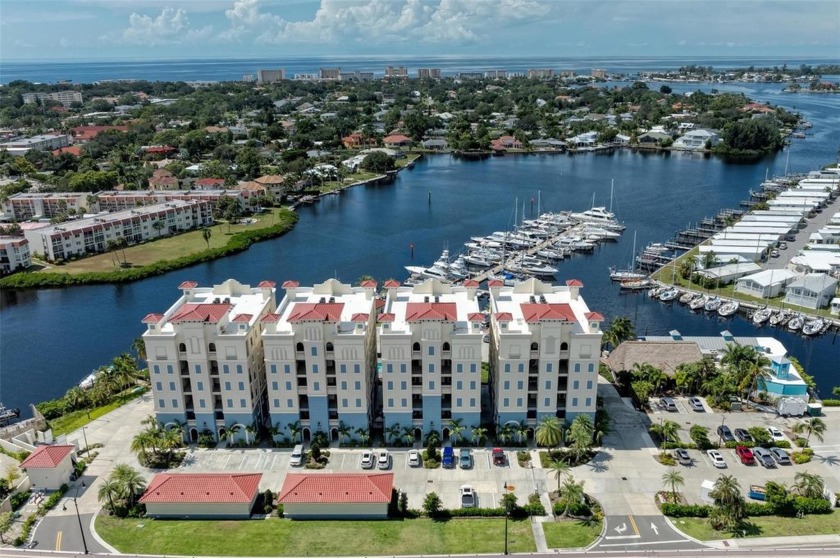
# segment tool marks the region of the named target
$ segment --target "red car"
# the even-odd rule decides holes
[[[496,465],[505,465],[506,461],[505,454],[501,448],[493,448],[492,451],[493,463]]]
[[[737,446],[735,451],[740,460],[742,464],[749,465],[755,463],[755,459],[752,451],[748,448],[744,446]]]

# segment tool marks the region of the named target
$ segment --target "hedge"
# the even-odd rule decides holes
[[[714,507],[708,505],[698,505],[663,503],[660,507],[663,514],[672,517],[694,517],[707,518]],[[796,497],[793,502],[793,508],[795,512],[800,512],[804,514],[826,514],[832,512],[830,501],[823,499],[813,499],[801,497]],[[751,517],[780,515],[780,511],[774,505],[751,502],[745,502],[746,515]]]
[[[767,504],[762,504],[754,502],[746,502],[745,507],[747,515],[752,517],[763,516],[768,516],[777,515],[777,510],[773,505]]]
[[[165,273],[193,265],[210,261],[247,250],[253,243],[281,236],[292,229],[298,218],[297,214],[287,210],[285,215],[280,216],[281,222],[263,229],[243,231],[233,235],[225,246],[210,249],[169,260],[165,260],[141,267],[105,272],[92,272],[75,274],[59,273],[22,272],[13,274],[0,280],[0,289],[5,288],[17,289],[55,287],[109,283],[121,283],[130,282]]]
[[[827,500],[822,498],[817,499],[801,497],[796,497],[793,503],[793,506],[796,511],[805,514],[825,514],[832,513],[831,503]]]
[[[569,506],[569,515],[576,517],[592,517],[592,510],[588,504],[581,502]],[[559,516],[562,515],[566,508],[565,504],[561,502],[554,503],[554,514]]]
[[[699,517],[704,518],[708,516],[712,509],[712,506],[706,505],[693,505],[683,504],[663,503],[661,506],[661,510],[663,514],[671,517]]]
[[[667,450],[680,449],[697,449],[696,443],[678,442],[664,442],[661,446],[662,448]]]
[[[823,399],[821,402],[824,407],[840,407],[840,399]]]

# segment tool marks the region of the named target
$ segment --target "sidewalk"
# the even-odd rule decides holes
[[[716,541],[698,541],[709,546],[722,549],[731,548],[740,548],[744,549],[774,547],[780,548],[794,546],[800,548],[804,546],[817,546],[822,545],[829,546],[840,545],[840,534],[834,535],[822,535],[800,536],[743,538],[718,540]]]

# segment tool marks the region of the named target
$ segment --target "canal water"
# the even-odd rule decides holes
[[[405,265],[430,265],[445,247],[456,253],[472,235],[484,235],[513,226],[515,205],[529,217],[536,215],[538,202],[543,210],[582,210],[594,205],[611,206],[628,228],[620,242],[605,245],[589,256],[576,256],[559,264],[558,282],[577,277],[585,284],[582,293],[591,308],[603,313],[608,321],[616,316],[632,317],[638,334],[664,334],[676,328],[684,335],[717,335],[725,329],[737,335],[764,335],[777,337],[817,380],[823,396],[839,383],[840,348],[833,333],[819,339],[807,339],[769,328],[758,330],[742,318],[727,319],[693,314],[678,304],[666,305],[635,294],[623,294],[608,280],[609,265],[630,265],[634,232],[639,246],[669,240],[675,232],[726,207],[736,207],[766,176],[790,171],[805,172],[835,161],[840,143],[840,98],[814,95],[786,95],[776,86],[717,86],[721,89],[740,91],[755,99],[775,103],[801,112],[815,125],[805,140],[793,140],[788,150],[755,164],[731,165],[712,157],[685,153],[645,154],[623,150],[602,154],[504,156],[481,161],[462,161],[447,155],[426,157],[391,185],[357,187],[300,209],[300,219],[294,230],[282,238],[258,244],[241,254],[130,284],[0,292],[0,402],[15,408],[59,395],[97,367],[128,348],[144,329],[140,321],[148,312],[162,312],[179,296],[178,285],[189,278],[205,286],[231,278],[254,285],[263,280],[297,280],[306,285],[333,277],[354,284],[361,275],[372,275],[378,280],[406,278]],[[671,84],[675,90],[698,89],[698,85]]]

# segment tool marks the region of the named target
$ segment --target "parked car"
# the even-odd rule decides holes
[[[363,451],[360,464],[362,469],[370,469],[374,467],[376,461],[374,455],[373,451]]]
[[[775,427],[769,426],[767,430],[771,437],[775,441],[784,441],[785,437],[779,429]]]
[[[776,258],[780,256],[779,250],[775,249],[773,249],[772,251],[771,249],[770,255],[772,258]]]
[[[765,468],[770,468],[775,466],[775,462],[769,450],[759,447],[757,447],[752,450],[755,460]]]
[[[726,468],[727,466],[722,454],[717,450],[708,450],[707,454],[713,465],[718,468]]]
[[[377,463],[378,468],[383,470],[391,468],[391,455],[387,450],[383,450],[379,455]]]
[[[504,452],[501,448],[493,448],[492,451],[493,464],[502,466],[506,464],[506,458]]]
[[[672,398],[668,397],[662,397],[659,401],[660,407],[669,412],[677,412],[678,410],[675,402]]]
[[[720,436],[724,443],[729,442],[736,441],[734,436],[731,431],[729,427],[725,425],[722,425],[717,428],[717,432],[719,436]]]
[[[736,446],[736,453],[740,460],[742,464],[749,465],[755,463],[755,459],[752,451],[748,448],[744,446]]]
[[[705,412],[705,408],[700,398],[696,397],[690,397],[688,400],[690,406],[694,411],[701,412]]]
[[[473,462],[470,450],[467,448],[461,448],[459,454],[459,464],[462,469],[471,469],[473,465]]]
[[[736,428],[734,431],[734,435],[738,441],[743,442],[754,442],[753,438],[746,429],[740,428]]]
[[[455,468],[455,461],[454,450],[451,445],[443,446],[442,457],[442,466],[445,468]]]
[[[693,461],[690,455],[687,450],[683,449],[675,449],[675,455],[678,462],[683,465],[692,465]]]
[[[462,485],[460,488],[461,502],[462,508],[471,508],[476,507],[476,495],[472,487],[468,485]]]
[[[769,450],[776,462],[781,465],[790,465],[792,464],[790,456],[786,450],[776,447],[774,447]]]
[[[290,458],[290,465],[294,467],[298,467],[303,466],[305,456],[302,444],[296,444],[293,449]]]
[[[411,467],[417,467],[422,466],[422,458],[419,450],[412,449],[408,453],[408,465]]]
[[[788,246],[786,242],[782,241],[784,242],[780,242],[778,248],[782,250],[787,249]]]

